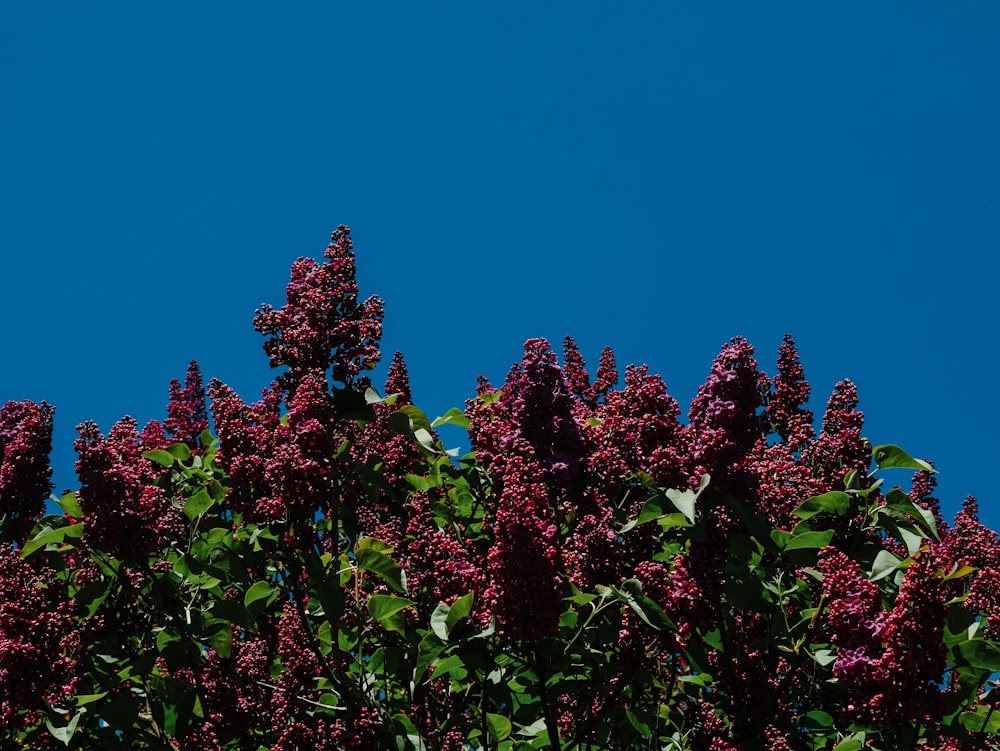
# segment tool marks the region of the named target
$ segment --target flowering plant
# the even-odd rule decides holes
[[[998,749],[997,676],[1000,668],[1000,540],[978,521],[975,498],[948,524],[934,495],[934,467],[891,444],[866,442],[854,383],[837,383],[816,433],[794,341],[786,336],[773,379],[760,370],[750,343],[737,337],[721,349],[684,422],[661,377],[629,365],[620,383],[613,352],[606,348],[592,380],[573,340],[566,338],[561,359],[546,340],[533,339],[499,388],[481,378],[476,396],[433,422],[413,404],[403,357],[396,354],[380,394],[367,375],[379,360],[383,305],[377,297],[359,303],[350,231],[339,227],[321,263],[302,258],[293,265],[285,307],[258,310],[255,323],[278,377],[252,405],[217,380],[204,389],[197,364],[170,386],[166,421],[142,427],[126,417],[104,434],[91,422],[79,427],[79,488],[58,498],[59,513],[46,514],[53,410],[47,404],[9,403],[0,410],[0,749],[330,750],[351,748],[400,750],[823,749]],[[461,458],[446,450],[436,431],[449,424],[467,431],[472,450]]]

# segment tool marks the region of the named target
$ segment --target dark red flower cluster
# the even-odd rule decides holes
[[[93,548],[117,557],[137,561],[146,561],[152,552],[161,548],[166,539],[182,535],[185,525],[181,512],[171,501],[163,489],[154,483],[164,470],[141,455],[148,447],[142,445],[136,423],[131,417],[125,417],[113,426],[105,438],[94,422],[87,422],[78,426],[79,437],[74,443],[79,456],[75,466],[81,485],[78,496],[85,523],[85,541]]]
[[[545,339],[532,339],[525,343],[525,353],[519,366],[511,371],[503,390],[504,399],[510,404],[512,421],[501,441],[501,448],[508,456],[515,444],[522,443],[530,447],[534,459],[539,465],[542,480],[554,495],[562,496],[579,492],[584,483],[585,460],[587,451],[578,423],[581,417],[577,409],[577,403],[557,362],[556,356]]]
[[[666,385],[660,376],[648,373],[648,366],[627,366],[623,389],[608,391],[595,413],[599,425],[591,428],[597,448],[589,463],[595,472],[604,478],[606,492],[613,495],[619,493],[633,473],[639,470],[653,477],[657,484],[667,487],[682,487],[688,483],[690,462],[683,441],[683,431],[678,419],[681,410],[676,400],[668,394]]]
[[[601,355],[595,381],[591,384],[584,360],[572,336],[566,336],[564,340],[563,359],[563,370],[566,380],[574,395],[592,410],[596,408],[599,400],[618,382],[617,368],[613,350],[609,347],[605,347]]]
[[[858,564],[843,553],[833,548],[826,548],[820,554],[818,568],[823,575],[823,592],[828,604],[828,622],[833,643],[837,645],[837,658],[833,668],[834,677],[859,691],[864,691],[860,686],[867,685],[872,666],[882,653],[882,644],[879,636],[884,623],[884,614],[877,585],[865,578]],[[872,697],[859,696],[846,709],[853,718]]]
[[[183,388],[177,379],[171,379],[169,387],[169,402],[167,410],[168,414],[164,427],[173,439],[194,446],[202,432],[208,428],[208,424],[205,397],[201,373],[197,362],[192,360],[188,367]]]
[[[902,726],[909,723],[939,720],[943,706],[940,686],[946,665],[946,648],[942,640],[948,590],[941,581],[938,567],[942,562],[936,554],[922,553],[907,570],[891,610],[884,611],[876,584],[865,579],[858,565],[841,552],[828,547],[820,555],[819,569],[824,574],[823,591],[828,600],[828,624],[838,651],[832,674],[847,688],[849,699],[842,711],[852,721],[887,726]]]
[[[699,389],[691,405],[688,424],[685,429],[687,448],[695,468],[693,480],[696,484],[701,475],[707,473],[712,476],[716,488],[725,487],[733,467],[739,464],[764,433],[764,422],[759,412],[763,404],[770,384],[766,375],[758,370],[753,348],[744,338],[735,338],[725,346],[715,360],[708,378]]]
[[[907,570],[894,604],[879,632],[879,637],[885,644],[885,650],[875,665],[870,678],[881,690],[859,714],[862,719],[885,725],[896,726],[917,722],[935,722],[940,720],[944,705],[940,687],[947,662],[947,648],[943,642],[946,602],[950,597],[949,591],[940,579],[939,562],[932,554],[920,554]]]
[[[45,507],[45,501],[52,489],[49,461],[53,423],[53,408],[43,401],[39,404],[30,401],[6,402],[0,410],[0,546],[13,541],[20,545],[24,543]]]
[[[63,685],[70,680],[70,662],[61,652],[61,643],[66,636],[69,623],[68,610],[48,602],[46,590],[36,573],[6,544],[0,544],[0,679],[0,738],[4,738],[21,724],[22,712],[40,710],[51,691],[57,699],[64,693]]]
[[[321,371],[302,372],[296,393],[288,400],[288,413],[283,419],[279,414],[281,395],[276,386],[264,391],[262,400],[251,406],[246,405],[230,388],[213,379],[209,387],[213,415],[220,442],[219,462],[230,474],[232,485],[229,502],[252,521],[286,523],[293,526],[311,521],[315,512],[331,502],[333,456],[342,438],[336,431],[337,423],[327,382]]]
[[[410,496],[408,512],[409,517],[406,533],[405,555],[408,587],[411,593],[422,593],[424,601],[450,603],[469,592],[482,592],[484,581],[484,562],[479,554],[461,538],[453,527],[439,527],[429,509],[427,499],[422,493]]]
[[[787,333],[779,350],[777,365],[777,374],[773,380],[773,391],[769,397],[766,415],[772,427],[782,439],[791,452],[801,451],[815,435],[812,411],[805,408],[811,389],[804,377],[804,373],[794,341]]]
[[[269,338],[264,347],[273,367],[287,366],[288,371],[277,380],[288,393],[294,393],[306,374],[312,371],[326,372],[332,367],[333,381],[350,384],[358,374],[375,366],[380,358],[379,343],[382,334],[383,302],[375,295],[359,304],[355,258],[349,228],[342,225],[332,233],[331,242],[325,252],[326,263],[319,263],[309,258],[300,258],[292,265],[291,278],[286,290],[286,305],[277,310],[265,303],[254,318],[255,329]]]
[[[516,442],[509,445],[510,453],[501,479],[503,490],[497,502],[491,527],[494,543],[488,554],[487,565],[489,584],[485,596],[505,632],[517,639],[538,642],[556,632],[561,609],[562,583],[560,576],[563,566],[556,521],[544,484],[537,479],[543,474],[538,464],[530,458],[532,453],[529,444]]]
[[[826,491],[819,479],[814,476],[810,467],[794,454],[789,445],[784,443],[769,444],[762,437],[748,455],[744,466],[752,476],[754,487],[747,493],[747,500],[752,503],[757,512],[767,517],[776,528],[791,529],[800,520],[791,513],[806,499]]]
[[[819,478],[821,484],[826,490],[842,489],[845,475],[852,470],[857,470],[859,481],[864,487],[867,483],[867,471],[870,461],[870,448],[861,435],[864,418],[863,413],[857,409],[858,399],[856,387],[849,379],[837,383],[830,397],[824,414],[821,433],[804,451],[806,462],[812,467],[814,475]]]
[[[413,404],[404,357],[400,352],[396,352],[390,365],[383,391],[387,398],[395,397],[391,403],[379,402],[374,405],[376,418],[366,424],[359,439],[352,447],[352,456],[359,465],[378,474],[378,483],[367,483],[367,489],[355,487],[352,496],[361,497],[367,494],[367,502],[356,504],[355,513],[367,534],[395,546],[399,545],[408,521],[404,500],[410,488],[405,476],[412,472],[419,472],[417,465],[421,455],[410,435],[394,429],[392,422],[401,407]]]

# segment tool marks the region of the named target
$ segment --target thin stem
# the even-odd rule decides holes
[[[535,659],[535,668],[538,675],[538,687],[539,695],[542,705],[543,714],[548,732],[550,748],[554,751],[561,751],[559,736],[559,730],[548,697],[546,684],[549,676],[546,663],[536,648]]]

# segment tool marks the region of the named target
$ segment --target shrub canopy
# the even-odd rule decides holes
[[[53,409],[45,403],[9,402],[0,418],[0,749],[368,749],[737,750],[975,749],[1000,747],[994,675],[1000,670],[1000,551],[996,534],[979,523],[972,497],[950,524],[941,517],[931,465],[890,444],[868,444],[854,383],[836,383],[817,432],[806,402],[810,392],[791,337],[781,345],[773,379],[759,367],[751,344],[737,337],[724,346],[682,421],[680,406],[646,365],[619,369],[608,348],[592,377],[571,337],[558,354],[546,340],[532,339],[500,387],[481,379],[475,397],[433,421],[413,404],[403,357],[396,353],[380,392],[367,375],[379,360],[383,304],[377,297],[359,303],[350,231],[340,226],[321,261],[295,261],[284,307],[258,310],[254,323],[278,377],[252,405],[217,380],[205,389],[196,363],[170,387],[166,420],[142,427],[126,416],[105,434],[93,422],[78,426],[78,490],[58,498],[61,514],[46,515]],[[473,451],[460,457],[445,448],[436,431],[446,425],[465,429]]]

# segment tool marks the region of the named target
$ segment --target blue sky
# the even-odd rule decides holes
[[[986,522],[1000,527],[997,493],[997,250],[1000,237],[1000,7],[993,3],[408,3],[182,4],[46,2],[0,5],[0,237],[0,287],[7,313],[0,399],[45,399],[56,406],[56,490],[74,485],[74,425],[95,418],[104,430],[125,413],[144,421],[163,416],[169,378],[182,376],[190,358],[251,400],[272,377],[250,319],[261,302],[281,303],[289,266],[300,255],[320,256],[336,224],[352,226],[363,294],[386,299],[385,350],[406,353],[417,402],[434,416],[472,395],[479,372],[499,382],[528,337],[574,335],[592,366],[605,343],[614,346],[620,363],[648,362],[686,406],[725,340],[748,336],[769,373],[784,332],[797,339],[818,412],[838,379],[856,380],[873,443],[894,442],[937,463],[945,511],[953,514],[966,494],[979,495]]]

